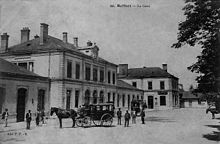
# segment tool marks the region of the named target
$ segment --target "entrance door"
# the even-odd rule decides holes
[[[71,94],[71,90],[67,90],[66,95],[66,109],[69,110],[70,108],[70,104]]]
[[[38,109],[39,111],[44,110],[45,100],[45,90],[41,89],[39,90],[38,91]]]
[[[17,96],[17,122],[19,122],[24,121],[25,113],[25,100],[27,93],[27,89],[23,88],[19,88],[21,89],[18,89],[17,94],[18,98]]]
[[[152,104],[154,104],[153,97],[154,96],[148,96],[148,107],[149,109],[153,109],[154,105]]]

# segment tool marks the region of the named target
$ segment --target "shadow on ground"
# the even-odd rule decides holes
[[[22,128],[18,129],[13,129],[0,131],[0,135],[2,133],[12,132],[15,132],[21,130],[26,130],[26,128]]]
[[[212,133],[206,134],[203,135],[203,138],[205,138],[209,140],[216,141],[220,141],[220,125],[205,125],[208,127],[214,128],[218,130],[219,131],[213,131]]]
[[[108,128],[117,127],[115,125],[107,126],[98,126],[92,125],[90,126],[83,126],[85,127],[81,126],[83,127],[78,126],[74,127],[62,127],[65,128],[74,128],[72,129],[77,128],[91,128],[95,127]]]
[[[144,120],[146,121],[159,122],[174,122],[176,121],[163,117],[148,117]]]
[[[3,143],[12,141],[15,142],[16,141],[17,142],[26,141],[24,139],[14,138],[8,138],[10,139],[0,140],[0,142],[4,142]]]

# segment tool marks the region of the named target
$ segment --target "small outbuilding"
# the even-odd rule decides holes
[[[47,77],[43,77],[36,74],[16,65],[5,60],[1,59],[0,60],[0,114],[2,114],[6,108],[8,109],[9,113],[9,121],[20,122],[25,120],[25,114],[29,109],[33,113],[33,117],[35,115],[34,113],[38,110],[48,113],[49,109],[49,98],[49,80]]]
[[[184,91],[183,93],[182,91],[182,96],[180,98],[181,108],[196,108],[207,107],[207,102],[202,100],[200,97],[201,97],[201,94],[196,94],[196,95],[191,92],[191,91]]]

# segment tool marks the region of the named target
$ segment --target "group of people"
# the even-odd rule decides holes
[[[45,114],[43,110],[41,112],[38,110],[37,109],[36,117],[35,121],[36,119],[36,126],[39,126],[41,120],[42,124],[45,124]],[[26,129],[30,129],[30,126],[32,119],[31,109],[30,111],[29,109],[27,114],[26,112],[26,121],[27,125]]]
[[[132,117],[132,124],[136,124],[136,119],[137,113],[133,111],[131,111],[131,114],[130,114],[127,109],[125,115],[124,113],[124,118],[125,122],[124,123],[124,127],[128,127],[129,126],[129,122]],[[37,125],[38,127],[41,120],[43,125],[45,122],[45,114],[43,110],[41,112],[38,110],[37,109],[36,118],[36,127]],[[28,110],[27,114],[26,112],[26,122],[27,124],[26,129],[30,129],[30,127],[32,119],[32,115],[31,110]],[[8,123],[8,115],[9,117],[8,109],[5,109],[5,110],[2,115],[2,119],[3,119],[5,123],[5,127],[7,127]],[[119,108],[118,112],[117,110],[118,125],[121,125],[122,113],[121,109]],[[141,118],[142,124],[145,124],[145,113],[143,109],[142,109],[140,114]]]
[[[137,116],[136,112],[132,111],[131,110],[131,115],[128,111],[127,109],[125,115],[124,113],[124,118],[125,122],[124,123],[124,127],[128,127],[129,126],[129,122],[132,117],[132,124],[136,124],[136,116]],[[122,112],[120,108],[119,109],[117,112],[118,124],[119,125],[121,125]],[[145,116],[145,113],[143,109],[142,109],[140,114],[141,118],[142,124],[145,124],[145,118],[144,120]]]
[[[36,114],[36,124],[38,127],[41,120],[43,125],[45,122],[45,114],[43,110],[41,112],[38,110]],[[26,129],[30,129],[30,127],[32,119],[32,115],[31,110],[28,110],[27,114],[26,112],[26,118],[25,116],[26,120],[26,125],[27,123],[26,128]],[[2,115],[2,120],[4,120],[5,127],[9,126],[8,125],[8,121],[9,113],[7,108],[6,108]]]

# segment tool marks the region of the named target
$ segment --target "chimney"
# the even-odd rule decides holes
[[[88,41],[87,44],[87,46],[92,46],[94,44],[90,41]]]
[[[63,32],[63,42],[66,43],[68,42],[67,32]]]
[[[1,52],[6,52],[8,48],[8,43],[9,35],[6,34],[8,33],[3,33],[3,35],[1,35]]]
[[[162,69],[167,72],[167,64],[162,64]]]
[[[45,44],[48,38],[48,24],[42,23],[41,22],[40,31],[40,45],[41,45]]]
[[[77,47],[78,47],[78,37],[74,37],[73,40],[74,38],[74,46]]]
[[[121,76],[127,76],[128,72],[128,64],[119,64],[118,67],[120,77]]]
[[[24,27],[21,31],[21,43],[23,43],[29,41],[30,31],[31,30],[27,27]]]

